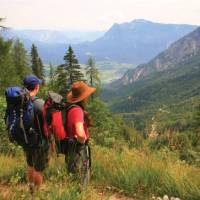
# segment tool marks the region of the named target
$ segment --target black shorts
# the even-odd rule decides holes
[[[47,167],[49,160],[49,146],[48,142],[44,142],[43,146],[41,146],[33,148],[24,148],[25,156],[26,154],[26,159],[28,166],[33,167],[34,167],[34,169],[41,172]]]

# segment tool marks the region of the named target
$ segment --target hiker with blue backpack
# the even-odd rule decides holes
[[[24,83],[24,88],[18,87],[13,87],[7,88],[5,94],[7,103],[7,107],[5,116],[9,137],[12,142],[15,142],[22,147],[25,153],[26,159],[28,166],[27,173],[27,177],[31,191],[34,189],[34,186],[40,186],[43,182],[43,176],[42,172],[46,167],[48,163],[49,157],[49,140],[47,136],[45,136],[43,129],[43,109],[44,101],[37,97],[42,81],[35,76],[29,75],[24,78],[23,85]]]

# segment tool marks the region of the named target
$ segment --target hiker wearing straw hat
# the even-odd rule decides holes
[[[88,97],[96,91],[96,88],[90,87],[82,81],[74,82],[71,89],[67,96],[67,101],[69,105],[67,109],[66,124],[69,139],[68,152],[66,158],[69,172],[77,176],[80,182],[83,190],[89,182],[91,162],[89,142],[89,135],[88,128],[92,123],[88,113],[85,110],[85,105],[86,107]]]

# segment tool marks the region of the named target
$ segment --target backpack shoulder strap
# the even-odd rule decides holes
[[[69,134],[69,131],[67,127],[68,121],[68,112],[72,109],[78,107],[82,109],[80,110],[83,110],[80,106],[76,104],[72,104],[72,105],[66,107],[66,109],[64,109],[64,113],[62,113],[62,119],[64,127],[67,133],[68,132]]]
[[[78,107],[80,107],[82,109],[81,107],[75,104],[71,104],[73,105],[67,106],[66,110],[67,112],[73,108]]]

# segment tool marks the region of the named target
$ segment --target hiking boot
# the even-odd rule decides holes
[[[33,196],[33,194],[35,189],[35,187],[34,183],[30,183],[28,184],[30,192]]]

